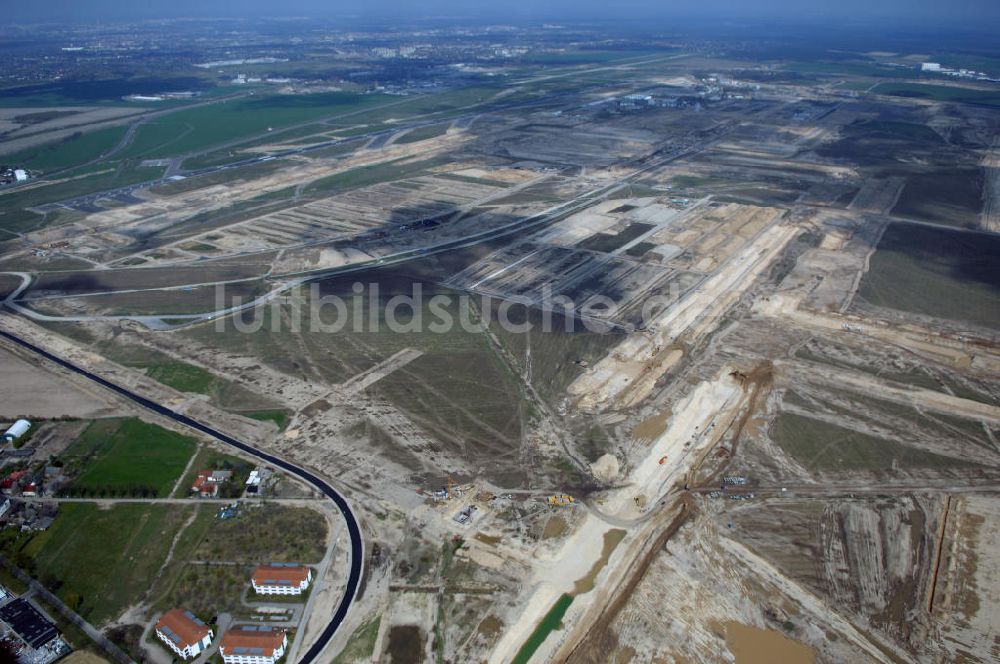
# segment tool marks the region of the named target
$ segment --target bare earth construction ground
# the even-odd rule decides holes
[[[209,174],[77,204],[61,220],[3,245],[11,295],[0,326],[140,392],[318,473],[347,492],[365,527],[365,585],[330,650],[341,661],[566,662],[895,662],[996,661],[1000,626],[996,576],[1000,471],[1000,303],[995,216],[996,109],[976,104],[845,91],[826,77],[784,80],[748,61],[659,55],[623,63],[528,75],[513,92],[542,106],[484,106],[419,127],[378,127],[336,150],[283,154],[291,144],[323,144],[332,128],[235,149],[278,158],[223,181]],[[9,353],[4,415],[93,419],[124,414],[122,407]],[[301,630],[299,653],[318,633],[337,598],[346,562],[337,516],[323,513],[329,527],[328,578]],[[153,589],[142,605],[185,597],[196,583],[214,583],[230,599],[231,584],[199,567],[212,556],[177,534],[176,586]],[[465,315],[470,329],[392,331],[385,308],[416,288],[428,299],[398,307],[402,323]],[[622,96],[636,90],[666,102],[636,110]],[[547,320],[558,329],[518,333],[505,324]],[[341,314],[366,326],[324,331]],[[336,295],[346,304],[298,316]],[[281,499],[309,501],[301,487]],[[194,511],[187,529],[211,518]]]

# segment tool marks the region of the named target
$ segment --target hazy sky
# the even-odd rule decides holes
[[[189,16],[229,16],[352,15],[369,18],[442,16],[520,20],[533,19],[560,20],[604,18],[611,19],[652,19],[667,22],[678,17],[734,19],[747,18],[799,20],[890,21],[906,24],[929,22],[965,23],[977,28],[1000,27],[1000,0],[47,0],[40,2],[5,0],[2,19],[20,21],[101,20]]]

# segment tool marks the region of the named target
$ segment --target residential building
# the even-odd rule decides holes
[[[312,571],[309,567],[293,563],[272,563],[257,566],[252,577],[252,585],[255,591],[260,594],[270,594],[299,595],[307,589],[312,579]]]
[[[12,495],[20,488],[21,480],[28,475],[28,470],[20,470],[11,473],[0,482],[0,492],[6,495]]]
[[[287,633],[282,629],[273,626],[243,625],[234,627],[227,631],[222,638],[219,650],[225,664],[273,664],[284,655],[287,644]]]
[[[217,496],[221,484],[231,479],[233,474],[232,471],[216,470],[206,470],[198,473],[194,482],[191,488],[192,492],[198,493],[202,497],[210,498]]]
[[[197,656],[209,646],[214,635],[211,629],[191,612],[180,608],[175,608],[164,613],[156,624],[155,629],[157,636],[177,655],[183,659],[189,659]]]

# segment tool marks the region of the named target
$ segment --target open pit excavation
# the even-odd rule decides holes
[[[378,0],[354,17],[291,5],[232,18],[208,0],[213,19],[96,19],[82,25],[11,19],[0,63],[0,402],[0,660],[22,663],[433,664],[788,664],[997,662],[1000,639],[1000,165],[1000,73],[992,7],[931,8],[821,6],[822,26],[797,7],[775,17],[759,1],[685,20],[671,2],[565,14],[543,2],[496,25],[462,7],[430,16]]]

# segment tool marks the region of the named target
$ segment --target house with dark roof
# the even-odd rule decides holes
[[[252,586],[257,594],[268,594],[299,595],[307,589],[312,579],[312,568],[295,563],[270,563],[257,566],[252,576]]]
[[[156,624],[155,631],[158,637],[163,642],[177,655],[183,659],[189,659],[195,657],[205,650],[210,644],[214,635],[211,629],[191,612],[180,608],[174,608],[163,614]]]
[[[282,629],[273,626],[253,625],[234,626],[225,633],[221,641],[219,650],[225,664],[273,664],[284,655],[287,644],[287,633]]]

